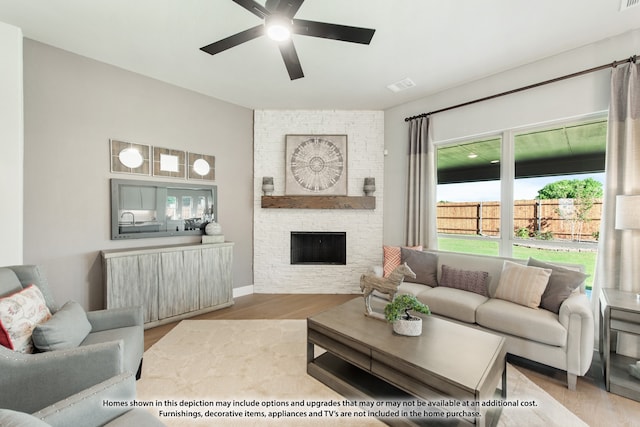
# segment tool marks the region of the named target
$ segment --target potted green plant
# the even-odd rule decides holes
[[[407,294],[396,295],[393,301],[387,304],[384,309],[385,318],[389,322],[393,324],[393,329],[397,334],[409,336],[419,336],[422,331],[422,320],[420,317],[411,315],[410,311],[413,311],[429,315],[430,311],[429,307],[417,300],[415,296]]]

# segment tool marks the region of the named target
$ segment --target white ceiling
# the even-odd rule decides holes
[[[640,27],[640,6],[619,13],[620,0],[305,0],[295,18],[377,29],[370,46],[295,35],[293,39],[305,74],[303,79],[290,81],[276,43],[262,37],[213,56],[198,50],[203,46],[259,24],[261,20],[230,0],[0,0],[0,21],[20,27],[25,37],[246,107],[257,109],[385,109],[470,81],[629,31]],[[407,77],[411,78],[418,86],[400,93],[392,93],[386,86]]]

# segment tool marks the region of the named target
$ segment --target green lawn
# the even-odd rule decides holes
[[[541,261],[580,264],[585,266],[586,272],[589,276],[586,280],[585,284],[587,288],[591,288],[593,282],[597,252],[562,251],[515,246],[513,249],[513,257],[521,259],[535,258]],[[497,242],[485,240],[445,238],[438,238],[438,250],[498,256],[499,247]]]

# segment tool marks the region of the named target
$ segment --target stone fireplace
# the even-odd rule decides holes
[[[382,261],[384,170],[384,117],[382,111],[307,111],[257,110],[254,114],[254,293],[359,293],[359,277],[374,265],[380,265]],[[364,177],[376,177],[375,209],[363,209],[261,208],[262,177],[269,176],[275,178],[273,196],[285,196],[285,138],[287,134],[321,135],[326,134],[347,134],[347,196],[363,196]],[[316,262],[292,263],[292,233],[303,231],[310,236],[326,236],[321,242],[314,242],[319,246],[327,244],[326,233],[344,232],[344,262]]]

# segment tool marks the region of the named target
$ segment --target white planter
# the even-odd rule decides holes
[[[420,317],[412,316],[410,320],[401,319],[394,322],[393,327],[394,332],[400,335],[411,336],[417,336],[421,335],[422,331],[422,320]]]

